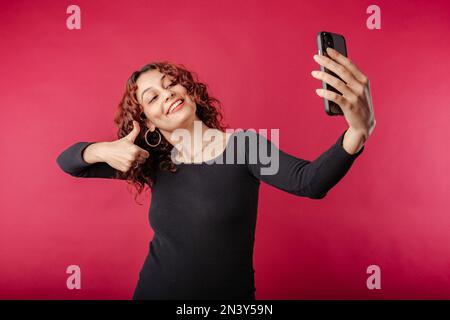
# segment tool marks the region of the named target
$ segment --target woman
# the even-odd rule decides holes
[[[64,172],[77,177],[117,178],[133,183],[139,194],[147,184],[152,192],[149,220],[154,232],[132,299],[255,299],[254,272],[252,260],[260,180],[294,195],[320,200],[347,172],[355,159],[363,152],[365,142],[373,131],[375,124],[368,80],[350,60],[336,52],[328,50],[330,58],[320,56],[316,61],[340,76],[346,83],[330,75],[319,72],[316,78],[327,82],[342,92],[342,97],[329,91],[318,94],[340,105],[349,126],[333,145],[314,161],[303,160],[278,150],[271,141],[250,130],[229,133],[221,123],[222,117],[217,100],[209,96],[205,85],[194,80],[190,72],[181,66],[168,63],[152,63],[131,74],[115,120],[118,127],[118,140],[109,142],[78,142],[62,152],[56,161]],[[246,143],[252,139],[258,141],[257,148],[265,144],[277,152],[278,170],[272,174],[261,175],[262,161],[249,161],[254,148]],[[199,144],[191,143],[199,137],[195,124],[200,124],[201,129],[213,131],[214,137]],[[179,143],[174,134],[180,128],[189,133],[190,140]],[[244,163],[237,161],[230,162],[226,155],[244,153]],[[214,154],[205,152],[212,146],[219,151]],[[246,144],[233,143],[243,137]]]

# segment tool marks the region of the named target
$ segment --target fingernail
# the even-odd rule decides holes
[[[314,55],[313,57],[315,61],[316,60],[319,58],[318,55]]]
[[[315,90],[318,95],[319,95],[323,92],[322,91],[321,89],[317,89]]]
[[[313,76],[317,76],[318,72],[317,74],[317,71],[311,71],[311,73]]]

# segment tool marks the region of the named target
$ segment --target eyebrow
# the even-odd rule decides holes
[[[147,88],[142,92],[141,97],[141,101],[143,101],[143,97],[145,93],[146,92],[151,89],[153,89],[153,87],[149,87]],[[164,74],[161,78],[160,80],[162,84],[164,78],[166,75]]]

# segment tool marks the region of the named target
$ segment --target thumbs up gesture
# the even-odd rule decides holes
[[[138,121],[133,120],[133,130],[129,134],[124,137],[120,139],[115,141],[109,142],[106,149],[105,156],[103,157],[104,161],[114,168],[123,172],[129,171],[132,167],[136,167],[137,165],[145,163],[147,159],[150,155],[148,151],[145,150],[134,144],[135,139],[139,136],[140,128]]]

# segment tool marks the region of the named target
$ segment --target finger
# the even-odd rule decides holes
[[[121,171],[125,173],[126,172],[128,172],[130,168],[127,166],[122,166],[120,170]]]
[[[133,121],[133,128],[131,132],[127,135],[124,138],[128,140],[133,143],[139,134],[140,130],[140,127],[138,122],[134,120]]]
[[[366,85],[368,84],[368,79],[351,60],[340,53],[336,50],[329,47],[327,49],[327,53],[329,54],[332,59],[338,62],[349,70],[353,75],[361,84]]]
[[[340,77],[352,90],[356,94],[360,93],[361,95],[364,91],[364,88],[362,84],[357,81],[351,72],[347,68],[324,55],[314,55],[314,59],[316,62],[330,70]]]
[[[356,96],[354,92],[341,80],[325,72],[315,70],[311,72],[312,76],[323,81],[324,81],[335,88],[339,91],[345,96],[351,98],[356,98]]]
[[[343,112],[349,108],[349,103],[347,99],[343,96],[335,92],[329,90],[323,89],[316,89],[316,93],[320,96],[326,99],[334,102],[340,106]]]
[[[135,155],[135,161],[145,162],[150,157],[147,154],[140,152]]]
[[[141,155],[146,158],[147,158],[151,155],[150,154],[147,150],[140,148],[140,155]]]
[[[130,147],[130,152],[128,155],[129,159],[132,160],[137,157],[140,156],[148,158],[150,155],[150,153],[146,150],[137,145],[134,145]]]
[[[140,158],[136,158],[136,160],[132,162],[129,166],[129,169],[136,169],[140,166],[144,164],[146,162],[145,159]]]
[[[149,158],[142,155],[140,155],[136,158],[136,162],[137,161],[141,163],[145,163],[147,160]]]

